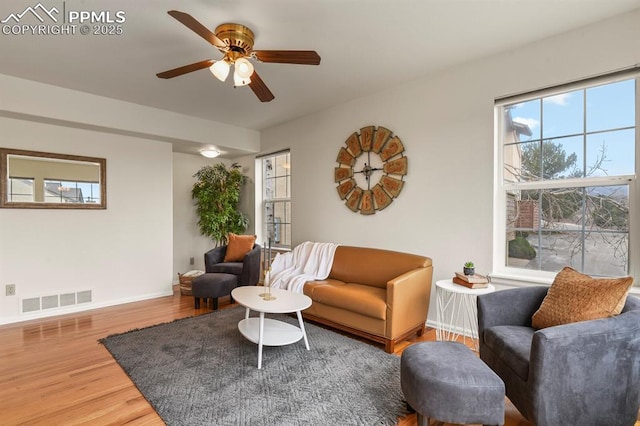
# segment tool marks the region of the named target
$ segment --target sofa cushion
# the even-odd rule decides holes
[[[328,277],[345,282],[357,283],[386,289],[387,282],[409,271],[419,268],[430,267],[432,263],[430,258],[417,255],[386,250],[371,248],[340,246],[336,248],[332,268]]]
[[[595,279],[579,272],[569,267],[564,267],[556,276],[540,307],[532,317],[532,326],[538,329],[581,321],[600,319],[618,315],[624,306],[629,289],[633,283],[633,277]]]
[[[219,273],[223,273],[237,275],[241,275],[243,268],[243,262],[227,262],[223,263],[220,263],[212,265],[209,272]]]
[[[507,365],[525,382],[528,378],[530,355],[532,339],[535,332],[534,328],[523,326],[496,326],[488,328],[484,332],[484,343],[491,351]]]
[[[307,281],[303,288],[303,293],[309,297],[314,301],[315,294],[315,290],[320,287],[328,285],[339,286],[343,286],[346,284],[341,281],[332,279],[330,278],[325,279],[327,280],[323,280]]]
[[[304,287],[304,293],[310,297],[315,302],[351,311],[374,318],[386,320],[386,290],[381,288],[358,284],[349,283],[345,283],[335,280],[324,280],[318,281],[307,282]]]
[[[240,235],[229,233],[227,246],[224,259],[224,262],[242,261],[245,256],[253,247],[256,239],[256,235]]]

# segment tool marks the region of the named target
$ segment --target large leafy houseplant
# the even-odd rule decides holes
[[[195,201],[199,218],[198,223],[201,234],[209,237],[215,242],[217,246],[226,244],[229,233],[242,234],[248,225],[248,218],[238,210],[241,189],[248,178],[241,173],[241,166],[235,163],[227,168],[222,162],[217,164],[204,166],[193,176],[197,179],[192,188],[192,197]]]

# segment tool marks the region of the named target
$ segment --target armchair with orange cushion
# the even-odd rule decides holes
[[[204,254],[205,268],[205,273],[223,273],[232,274],[237,276],[237,286],[243,286],[256,285],[259,281],[261,264],[260,263],[261,247],[255,243],[256,236],[230,234],[227,245],[220,246],[208,251]]]

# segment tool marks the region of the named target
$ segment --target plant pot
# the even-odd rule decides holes
[[[475,271],[475,268],[473,268],[463,267],[463,271],[464,275],[474,275]]]

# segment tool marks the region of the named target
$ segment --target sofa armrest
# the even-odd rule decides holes
[[[554,419],[554,411],[559,401],[552,401],[560,394],[568,405],[578,407],[579,411],[571,419],[594,419],[606,412],[614,412],[627,419],[633,424],[637,415],[637,406],[640,399],[640,364],[637,359],[640,348],[640,311],[630,311],[611,318],[579,322],[542,329],[534,333],[531,349],[528,385],[531,389],[534,406],[548,408],[542,410],[549,419]],[[605,407],[605,403],[614,405]],[[601,398],[606,394],[608,398]],[[572,398],[576,401],[567,401]],[[565,410],[564,421],[567,415]]]
[[[498,291],[483,295],[477,296],[478,318],[478,328],[479,336],[482,336],[485,329],[495,326],[502,325],[531,326],[531,318],[540,306],[549,288],[545,286],[533,286],[531,287],[510,289]]]
[[[260,279],[261,261],[261,246],[256,244],[255,244],[251,251],[248,252],[243,259],[243,267],[241,276],[239,278],[238,286],[257,285]]]
[[[387,282],[387,314],[386,337],[392,339],[413,328],[420,324],[424,324],[427,318],[432,282],[433,267],[429,266],[422,268],[418,268],[405,273]]]
[[[214,248],[210,250],[204,254],[205,270],[208,273],[213,272],[211,269],[213,265],[223,262],[226,251],[226,245],[224,246],[219,246]]]

